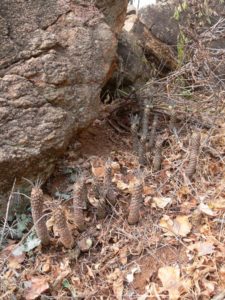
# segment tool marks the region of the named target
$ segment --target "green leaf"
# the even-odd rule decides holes
[[[187,9],[188,8],[188,4],[187,1],[185,1],[181,4],[183,11]]]
[[[71,195],[65,193],[57,192],[55,193],[55,197],[60,198],[58,199],[69,200],[71,197]]]
[[[17,247],[12,251],[13,256],[14,255],[15,256],[19,256],[25,252],[25,250],[24,245],[21,245]]]
[[[25,245],[25,252],[28,252],[32,250],[41,244],[41,240],[40,239],[35,236],[37,235],[29,235],[26,241],[24,247]]]
[[[66,279],[64,279],[62,283],[63,287],[66,288],[70,289],[70,284],[68,280]]]
[[[67,279],[64,279],[62,283],[63,287],[68,289],[69,290],[71,294],[73,299],[79,299],[78,295],[74,287],[72,286],[71,285]]]
[[[177,21],[179,21],[180,15],[179,11],[178,10],[177,8],[174,12],[173,18]]]

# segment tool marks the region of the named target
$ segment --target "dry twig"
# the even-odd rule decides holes
[[[3,241],[5,229],[7,224],[8,219],[9,211],[10,206],[12,197],[13,196],[13,192],[15,187],[16,180],[14,180],[11,192],[10,193],[7,205],[6,212],[6,213],[3,226],[2,231],[2,233],[0,241],[0,248],[1,246]]]

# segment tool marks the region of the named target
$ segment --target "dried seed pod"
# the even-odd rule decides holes
[[[143,136],[146,140],[147,141],[148,132],[149,128],[149,117],[151,110],[151,109],[150,105],[146,104],[145,103],[144,112],[143,110],[142,126],[142,138]]]
[[[138,155],[138,148],[139,142],[138,133],[139,121],[140,121],[138,116],[136,115],[131,117],[131,132],[132,140],[133,150],[136,155]]]
[[[100,198],[98,202],[97,209],[97,215],[99,219],[101,219],[105,218],[105,217],[107,213],[107,209],[105,200],[102,198]]]
[[[142,197],[143,189],[143,185],[141,180],[139,180],[135,185],[133,191],[130,205],[128,219],[128,223],[131,225],[135,224],[139,221],[140,215],[140,209],[143,201]]]
[[[155,152],[153,162],[153,170],[155,171],[159,171],[161,167],[162,157],[162,147],[163,141],[164,140],[160,139],[156,141]]]
[[[60,242],[64,245],[65,248],[72,248],[74,244],[74,240],[70,230],[67,223],[64,211],[63,210],[61,207],[59,207],[55,210],[54,215],[54,217],[56,226],[59,233],[60,238]]]
[[[43,202],[44,202],[42,189],[38,187],[33,187],[31,193],[31,206],[32,216],[36,232],[38,237],[41,241],[43,245],[48,245],[50,242],[50,237],[47,228],[46,224],[46,220],[43,216]]]
[[[188,165],[185,173],[187,177],[191,178],[194,174],[196,170],[197,163],[197,159],[199,154],[199,150],[200,146],[201,136],[199,132],[194,132],[196,133],[193,133],[191,140],[190,152],[189,159],[189,163]]]
[[[74,185],[73,196],[73,200],[74,216],[74,220],[76,224],[79,231],[81,231],[85,230],[85,223],[83,211],[85,205],[87,205],[87,190],[84,178],[82,176]]]
[[[156,132],[158,124],[158,114],[155,114],[153,120],[152,127],[150,132],[149,141],[148,145],[149,149],[153,148],[155,143],[156,136]]]

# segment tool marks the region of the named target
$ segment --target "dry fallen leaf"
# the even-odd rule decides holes
[[[214,253],[215,249],[214,245],[212,243],[208,242],[198,242],[194,244],[188,246],[188,249],[194,251],[192,250],[197,250],[198,254],[198,256],[202,256]]]
[[[122,265],[126,265],[127,263],[127,253],[128,249],[126,245],[125,247],[124,247],[121,249],[119,251],[120,263],[121,261]]]
[[[129,188],[129,184],[124,182],[125,181],[119,180],[117,180],[116,183],[117,188],[122,191],[128,190]]]
[[[133,282],[134,278],[134,274],[142,272],[141,271],[141,270],[139,266],[135,266],[137,267],[133,267],[130,271],[126,276],[126,279],[129,284]]]
[[[190,232],[192,227],[191,223],[189,221],[188,216],[177,216],[176,219],[172,220],[169,216],[165,215],[164,215],[162,219],[160,220],[160,224],[159,224],[163,229],[165,231],[166,235],[174,235],[172,234],[178,235],[183,237],[187,236]]]
[[[154,195],[155,191],[155,189],[151,186],[144,185],[143,189],[144,195]]]
[[[88,271],[88,275],[92,278],[94,278],[95,277],[93,272],[91,268],[87,265],[86,266]]]
[[[218,274],[219,272],[219,277],[223,287],[224,290],[225,288],[225,264],[223,264],[220,268]]]
[[[225,197],[218,197],[218,198],[213,200],[213,201],[209,203],[210,208],[218,210],[225,210]]]
[[[189,223],[189,218],[186,216],[177,216],[175,220],[174,221],[173,230],[174,228],[174,233],[181,236],[185,237],[186,236],[190,233],[192,226],[190,222]]]
[[[113,171],[120,171],[120,164],[117,162],[112,162],[111,165]]]
[[[46,262],[42,265],[41,269],[43,273],[46,273],[50,271],[51,267],[51,265],[50,258],[47,258]]]
[[[104,177],[105,171],[105,165],[103,160],[101,159],[96,159],[91,162],[91,166],[92,172],[94,176],[99,178]]]
[[[166,206],[172,202],[172,198],[166,197],[155,197],[154,196],[153,201],[158,208],[162,208],[162,209],[166,207]]]
[[[165,266],[167,267],[163,267],[159,268],[158,272],[158,276],[161,281],[164,288],[166,290],[169,292],[169,299],[174,300],[179,299],[180,295],[180,291],[179,291],[182,285],[181,283],[180,276],[180,270],[178,266],[174,267],[170,266]]]
[[[190,195],[190,190],[188,185],[185,185],[183,186],[178,190],[177,195],[180,199],[181,198],[188,195],[189,193]]]
[[[26,257],[25,253],[22,253],[18,255],[11,254],[9,258],[8,259],[9,265],[8,263],[9,268],[13,269],[17,269],[21,267],[21,263],[25,260],[25,255]]]
[[[123,274],[121,270],[117,268],[114,272],[108,275],[108,281],[112,283],[113,287],[113,291],[115,296],[117,300],[122,300],[123,298],[123,292],[124,286],[123,282],[124,278]]]
[[[198,209],[200,212],[209,216],[215,216],[215,212],[211,211],[213,210],[209,208],[209,206],[203,203],[200,203],[198,207]]]
[[[133,174],[130,173],[125,176],[121,174],[115,174],[114,178],[113,179],[113,183],[114,181],[118,189],[132,193],[134,187],[137,181],[137,177]]]
[[[29,283],[32,285],[26,290],[26,291],[24,296],[26,300],[32,300],[38,298],[42,293],[48,289],[49,289],[49,285],[46,277],[45,276],[42,276],[38,277],[33,277]]]

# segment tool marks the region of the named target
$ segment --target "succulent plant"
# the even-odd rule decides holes
[[[155,143],[156,137],[156,132],[158,124],[158,114],[155,114],[153,120],[152,126],[149,137],[148,148],[151,149],[153,148]]]
[[[32,216],[36,233],[38,237],[43,245],[48,245],[50,242],[50,237],[47,229],[45,216],[44,218],[43,213],[43,203],[44,201],[42,188],[35,186],[32,188],[31,195],[31,206]]]
[[[155,150],[153,161],[153,170],[155,171],[159,171],[161,167],[162,157],[162,148],[163,140],[161,139],[159,139],[156,141]]]
[[[143,190],[143,184],[140,178],[137,182],[134,186],[131,201],[129,209],[128,222],[131,225],[135,224],[139,221],[140,215],[140,209],[142,205],[143,200],[142,196]]]
[[[145,104],[143,113],[142,122],[142,134],[141,132],[142,137],[146,143],[147,140],[149,128],[149,117],[151,110],[151,108],[149,104]]]
[[[103,186],[103,196],[110,204],[114,205],[116,202],[116,200],[117,196],[115,191],[114,188],[112,180],[112,163],[110,159],[109,158],[106,162],[105,166],[105,170]]]
[[[86,227],[85,224],[85,222],[83,210],[87,205],[87,189],[85,181],[86,180],[82,177],[80,177],[74,185],[73,194],[73,202],[74,216],[74,220],[76,224],[79,231],[84,231]]]
[[[100,198],[97,205],[97,215],[99,219],[104,219],[107,213],[107,209],[106,202],[104,198]]]
[[[135,115],[131,117],[131,130],[132,142],[133,150],[134,154],[138,155],[139,142],[138,133],[139,124],[140,120],[138,115]]]
[[[60,238],[60,242],[64,245],[65,248],[72,248],[74,244],[74,240],[70,230],[68,226],[63,208],[59,207],[55,210],[54,214],[55,224],[59,233]]]
[[[200,146],[201,140],[201,136],[199,132],[195,132],[192,134],[191,141],[189,158],[189,162],[185,173],[187,177],[191,178],[194,174],[196,171],[197,161],[199,153]]]

